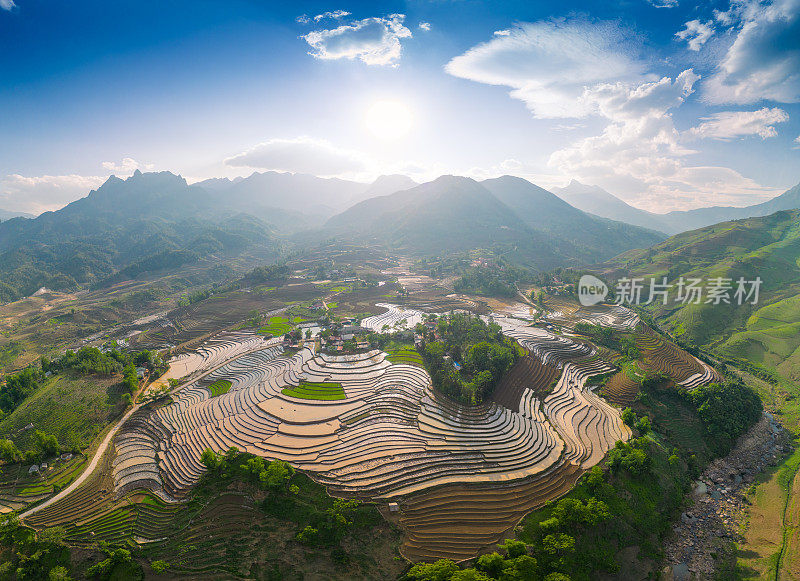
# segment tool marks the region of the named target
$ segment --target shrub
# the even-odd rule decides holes
[[[636,414],[630,407],[626,407],[621,413],[621,418],[624,423],[630,427],[633,427],[635,422],[637,418]]]
[[[639,420],[635,422],[634,427],[638,430],[641,435],[645,435],[651,431],[651,424],[650,420],[648,416],[642,416]]]
[[[156,560],[151,563],[151,567],[153,571],[157,574],[161,574],[169,568],[169,564],[165,561],[161,560]]]

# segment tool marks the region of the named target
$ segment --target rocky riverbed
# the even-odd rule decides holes
[[[716,560],[731,542],[740,542],[740,524],[747,501],[744,495],[758,474],[770,466],[776,465],[781,458],[792,451],[791,436],[771,414],[765,413],[759,422],[740,438],[737,444],[728,456],[713,461],[694,484],[689,504],[673,528],[673,534],[665,547],[666,563],[662,578],[669,581],[712,579]]]

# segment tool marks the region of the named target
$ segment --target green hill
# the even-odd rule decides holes
[[[331,218],[322,233],[338,239],[358,240],[380,244],[393,250],[405,251],[419,256],[439,256],[450,253],[461,253],[478,248],[490,249],[502,255],[511,262],[543,269],[571,264],[586,264],[608,258],[628,249],[647,246],[663,239],[663,235],[637,227],[588,215],[564,202],[554,195],[525,180],[508,176],[479,183],[469,178],[453,176],[442,176],[434,181],[386,196],[368,199]]]
[[[567,255],[582,257],[583,263],[607,259],[632,248],[646,248],[664,239],[664,234],[629,224],[588,214],[574,207],[550,192],[524,179],[511,176],[504,176],[496,179],[486,180],[480,183],[518,215],[531,229],[548,234],[553,240],[560,241],[560,250]]]
[[[97,190],[55,212],[47,212],[34,219],[15,218],[0,224],[0,302],[28,295],[44,286],[56,290],[71,290],[134,278],[144,273],[178,267],[215,253],[231,253],[258,244],[268,248],[276,245],[269,226],[257,218],[232,210],[222,211],[219,197],[201,188],[188,185],[184,179],[167,172],[142,174],[138,172],[126,180],[112,177]]]
[[[554,248],[554,244],[544,235],[529,228],[521,218],[480,184],[469,178],[453,176],[443,176],[433,181],[386,196],[368,199],[333,217],[326,223],[324,233],[336,238],[373,243],[419,256],[435,256],[466,251],[477,248],[489,248],[505,256],[511,261],[541,268],[550,268],[569,260]]]
[[[744,358],[773,369],[792,380],[800,379],[800,210],[780,211],[769,216],[721,223],[675,236],[646,250],[629,252],[609,261],[605,279],[612,281],[625,274],[638,277],[665,277],[674,285],[679,277],[708,279],[717,277],[732,278],[734,289],[739,276],[749,281],[759,277],[763,280],[758,303],[737,305],[731,291],[731,304],[683,304],[673,302],[674,288],[667,305],[646,306],[677,337],[691,343],[713,347],[719,354],[734,358]]]

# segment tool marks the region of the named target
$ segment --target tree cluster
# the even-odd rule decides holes
[[[693,403],[708,435],[707,441],[717,455],[726,455],[735,443],[738,437],[745,433],[760,417],[763,410],[762,402],[754,390],[737,378],[733,378],[721,383],[714,383],[683,392],[684,396]]]
[[[17,373],[7,376],[4,384],[0,386],[0,412],[7,414],[17,407],[25,398],[36,390],[44,379],[44,373],[37,367],[29,367]]]
[[[420,350],[435,387],[442,392],[455,399],[473,405],[480,403],[486,399],[503,376],[514,366],[520,354],[515,342],[502,334],[500,327],[493,323],[486,323],[479,317],[464,313],[453,313],[439,318],[435,332],[420,328],[426,338]]]

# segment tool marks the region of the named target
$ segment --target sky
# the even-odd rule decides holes
[[[730,0],[690,3],[685,0],[525,1],[420,0],[405,2],[130,1],[0,0],[0,209],[36,213],[56,209],[96,188],[112,174],[123,177],[135,172],[168,170],[194,181],[274,170],[369,181],[382,174],[403,173],[421,182],[447,173],[483,179],[505,174],[518,175],[549,189],[574,180],[602,187],[634,206],[657,212],[720,205],[744,206],[776,196],[800,180],[800,0]]]

